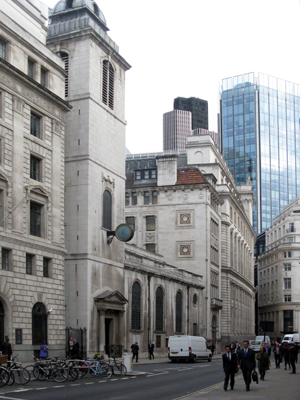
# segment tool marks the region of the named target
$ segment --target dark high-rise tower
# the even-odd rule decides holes
[[[189,98],[178,97],[174,101],[174,110],[179,110],[190,111],[192,114],[192,129],[202,128],[208,130],[208,101],[193,97]]]

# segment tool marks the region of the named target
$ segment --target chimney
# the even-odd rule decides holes
[[[169,154],[167,155],[157,156],[156,158],[157,170],[157,182],[158,186],[166,186],[175,185],[175,184],[177,180],[177,161],[178,155],[174,154]]]

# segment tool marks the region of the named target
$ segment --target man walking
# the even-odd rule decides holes
[[[282,355],[282,350],[281,345],[277,342],[276,341],[276,345],[273,351],[274,351],[274,355],[275,359],[276,368],[280,368],[281,359]]]
[[[239,351],[238,354],[238,362],[237,368],[242,370],[244,379],[246,386],[246,391],[250,391],[251,378],[251,374],[254,369],[255,371],[256,365],[255,356],[255,352],[249,348],[249,341],[244,339],[243,344],[244,348]]]
[[[152,356],[153,360],[154,358],[154,343],[150,341],[149,340],[148,348],[149,356],[150,361]]]
[[[290,344],[289,353],[289,357],[292,368],[292,372],[289,373],[291,374],[296,374],[296,368],[295,364],[297,356],[298,350],[294,343],[292,343]]]
[[[226,392],[228,387],[229,377],[230,379],[230,384],[231,390],[233,390],[235,381],[234,377],[237,370],[237,363],[236,354],[230,351],[232,350],[228,344],[225,348],[225,352],[222,357],[223,359],[223,371],[225,372],[224,389]]]
[[[138,342],[135,342],[135,343],[131,345],[132,352],[133,354],[132,360],[133,362],[135,357],[136,358],[136,362],[138,363],[138,359],[139,347]]]

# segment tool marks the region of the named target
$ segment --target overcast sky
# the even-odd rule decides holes
[[[299,47],[300,29],[299,31],[300,11],[299,0],[182,0],[100,0],[96,1],[105,16],[110,36],[120,47],[120,53],[133,67],[126,73],[126,144],[131,153],[162,152],[162,117],[164,113],[172,110],[174,97],[198,97],[208,101],[209,111],[209,129],[217,132],[217,114],[219,110],[219,88],[223,78],[250,72],[262,72],[300,84]],[[41,0],[53,8],[57,0]]]

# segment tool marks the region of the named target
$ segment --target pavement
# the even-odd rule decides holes
[[[285,370],[282,363],[280,369],[275,369],[275,364],[272,358],[271,363],[271,369],[266,372],[265,380],[263,381],[259,380],[258,384],[251,382],[250,391],[246,393],[246,389],[242,374],[240,371],[236,376],[234,390],[223,391],[224,381],[221,382],[214,385],[174,400],[232,400],[236,399],[241,400],[245,399],[252,400],[300,400],[300,359],[296,366],[296,374],[290,374],[291,369]],[[169,361],[168,358],[155,358],[154,360],[144,359],[139,360],[140,365],[153,363],[154,364],[165,363]],[[222,354],[214,355],[213,360],[222,360]],[[135,374],[134,368],[135,362],[133,364],[133,374]]]

